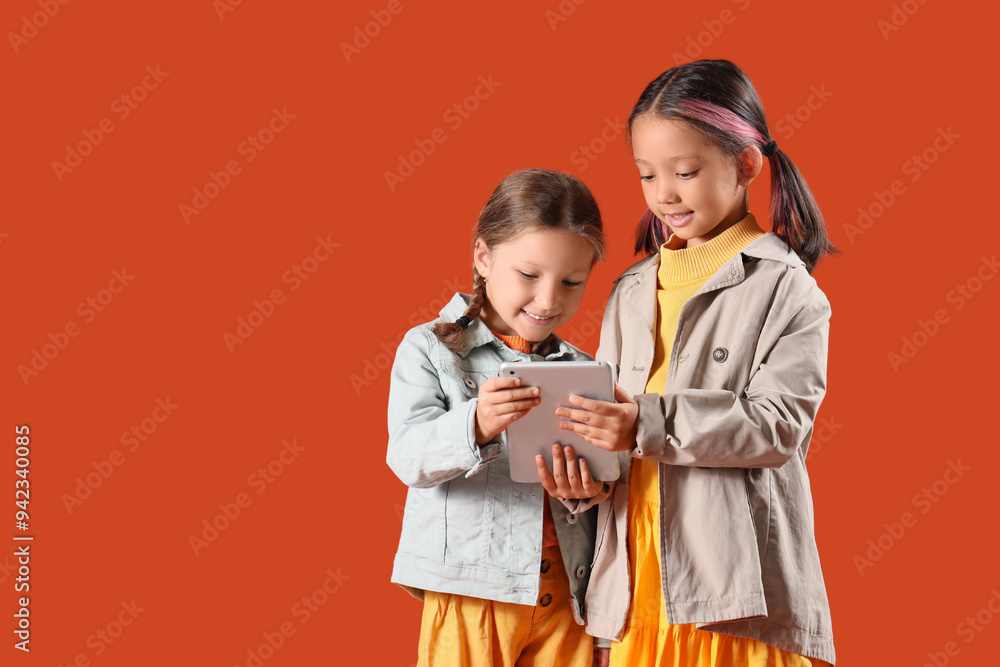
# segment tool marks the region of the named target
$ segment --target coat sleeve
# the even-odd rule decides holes
[[[753,372],[742,395],[726,390],[684,388],[662,394],[641,394],[635,397],[639,407],[636,448],[632,456],[660,461],[672,465],[711,467],[780,467],[811,437],[814,420],[826,390],[827,347],[830,312],[829,303],[823,298],[794,313],[785,323]]]
[[[391,374],[388,408],[389,440],[387,454],[387,463],[400,480],[411,487],[424,488],[435,486],[463,474],[470,476],[478,472],[501,453],[502,435],[481,447],[475,441],[475,415],[478,402],[475,398],[458,402],[448,397],[442,387],[439,373],[430,356],[432,332],[419,327],[407,333],[397,350]]]

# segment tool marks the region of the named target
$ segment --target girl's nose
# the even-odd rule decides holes
[[[667,179],[660,179],[658,183],[657,194],[657,201],[661,204],[668,204],[677,202],[676,192]]]
[[[535,299],[540,306],[548,311],[551,311],[557,303],[558,298],[557,293],[557,288],[552,285],[547,285],[540,288],[536,294]]]

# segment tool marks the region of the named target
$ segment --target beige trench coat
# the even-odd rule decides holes
[[[664,394],[643,394],[654,356],[658,254],[638,262],[617,280],[605,313],[597,358],[615,364],[620,384],[639,404],[637,448],[620,454],[622,474],[609,500],[600,503],[595,560],[587,599],[588,633],[621,639],[629,605],[629,575],[627,545],[627,500],[631,457],[659,460],[662,571],[661,580],[668,618],[675,624],[694,623],[707,630],[756,639],[801,654],[835,663],[830,611],[814,535],[812,498],[805,461],[816,415],[825,393],[830,306],[798,256],[770,232],[752,243],[717,271],[681,310]]]

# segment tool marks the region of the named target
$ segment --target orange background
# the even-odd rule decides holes
[[[605,215],[611,255],[594,273],[581,313],[561,333],[591,352],[599,337],[586,316],[598,317],[615,275],[631,263],[631,232],[644,204],[625,138],[616,130],[647,83],[682,57],[729,57],[749,73],[765,103],[773,135],[807,177],[843,256],[824,261],[814,273],[833,304],[828,397],[820,414],[832,425],[810,460],[819,541],[841,665],[902,664],[987,665],[1000,647],[1000,621],[959,626],[985,607],[1000,585],[996,549],[996,317],[1000,280],[987,281],[959,310],[956,293],[998,249],[988,194],[996,190],[992,84],[997,10],[962,2],[805,3],[714,0],[708,3],[586,2],[560,2],[450,3],[368,3],[244,2],[222,13],[210,0],[166,4],[11,0],[2,9],[6,211],[0,227],[0,278],[3,282],[3,398],[0,529],[0,611],[8,628],[17,603],[14,587],[14,425],[31,426],[31,654],[15,650],[6,631],[2,664],[70,665],[80,654],[100,666],[149,664],[245,665],[268,633],[294,628],[266,665],[376,664],[405,667],[414,662],[420,605],[389,582],[405,489],[384,464],[389,353],[404,331],[471,283],[469,230],[491,189],[512,170],[538,166],[571,172],[590,185]],[[276,289],[286,300],[231,352],[223,337]],[[392,190],[384,176],[439,127],[446,139]],[[942,308],[945,320],[911,359],[894,369],[887,358]],[[237,172],[188,223],[180,209],[233,159]],[[246,506],[197,556],[189,541],[240,495]],[[70,173],[54,169],[104,118],[114,127]],[[251,161],[243,142],[267,126],[275,108],[294,116]],[[862,234],[848,228],[898,178],[904,190]],[[475,92],[480,76],[497,86],[458,126],[445,112]],[[951,460],[970,469],[932,505],[913,497],[943,478]],[[338,247],[298,284],[287,273],[313,253],[319,236]],[[253,476],[294,439],[303,450],[264,485]],[[112,457],[119,463],[87,498],[67,508],[66,498]],[[119,97],[142,83],[149,67],[163,71],[125,118]],[[392,19],[347,59],[341,46],[378,17]],[[65,343],[36,375],[21,375],[51,336]],[[299,601],[324,585],[334,591],[304,622]],[[860,575],[857,562],[879,538],[892,547]],[[131,452],[120,436],[142,422],[152,433]],[[935,161],[913,181],[906,163],[925,149]],[[751,188],[753,209],[765,218],[767,178]],[[24,25],[42,6],[59,8],[36,32]],[[898,540],[885,533],[908,510],[915,519]],[[959,135],[942,153],[933,148],[939,130]],[[168,399],[178,407],[160,423],[156,400]],[[896,12],[900,25],[885,38],[878,25]],[[119,616],[131,623],[108,645],[96,632],[117,633]],[[102,293],[122,268],[131,280]],[[87,298],[111,301],[90,316]],[[592,160],[577,152],[585,144],[602,149]],[[121,609],[133,601],[144,610],[134,619]]]

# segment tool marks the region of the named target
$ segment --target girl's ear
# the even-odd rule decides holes
[[[480,276],[484,278],[488,278],[490,261],[491,257],[490,250],[485,241],[481,238],[477,238],[473,250],[474,265]]]
[[[763,165],[763,156],[759,148],[753,144],[745,148],[736,156],[739,184],[747,186],[759,175]]]

